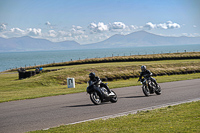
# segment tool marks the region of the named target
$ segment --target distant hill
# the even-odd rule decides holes
[[[130,34],[126,35],[120,35],[118,34],[114,35],[107,39],[101,42],[90,44],[81,45],[78,43],[74,41],[53,42],[43,39],[37,39],[26,36],[22,37],[6,39],[4,38],[0,38],[0,52],[22,51],[31,51],[52,50],[65,50],[78,49],[109,48],[119,48],[124,47],[145,46],[154,46],[171,45],[175,45],[196,44],[200,44],[200,37],[188,37],[184,36],[178,37],[172,37],[156,35],[145,31],[137,31],[139,32],[134,32]]]
[[[52,42],[45,39],[37,39],[26,36],[23,37],[13,38],[8,39],[0,38],[0,52],[4,52],[25,51],[33,51],[50,50],[63,50],[78,49],[80,46],[80,44],[74,41],[55,42]]]
[[[125,47],[142,46],[154,46],[171,45],[177,45],[194,44],[200,44],[200,37],[188,37],[184,36],[178,37],[172,37],[156,35],[145,31],[137,31],[139,32],[134,32],[130,34],[126,35],[119,35],[119,34],[112,36],[109,38],[101,42],[90,44],[89,44],[86,46],[90,45],[90,47],[97,48],[111,48],[116,47],[114,48],[121,47]]]

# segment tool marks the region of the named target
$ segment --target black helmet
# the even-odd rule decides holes
[[[95,77],[95,73],[91,72],[89,75],[90,80],[93,80]]]
[[[141,68],[142,72],[146,71],[146,66],[142,65],[144,66],[141,66]]]

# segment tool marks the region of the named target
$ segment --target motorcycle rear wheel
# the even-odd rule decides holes
[[[149,96],[150,94],[150,92],[148,88],[146,87],[148,86],[142,86],[142,89],[145,96]]]
[[[102,102],[100,97],[98,93],[97,92],[93,92],[90,94],[90,98],[92,102],[96,105],[100,105],[101,103]]]
[[[116,103],[118,99],[116,93],[115,92],[111,90],[111,92],[112,92],[116,95],[110,99],[110,102],[115,103]]]

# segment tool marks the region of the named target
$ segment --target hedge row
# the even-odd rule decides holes
[[[26,67],[27,71],[29,69],[34,69],[38,67],[47,67],[62,66],[77,65],[84,64],[101,63],[118,62],[124,62],[141,61],[150,61],[167,60],[173,60],[190,59],[200,59],[200,52],[187,52],[183,53],[174,53],[160,54],[144,55],[140,55],[122,56],[109,57],[101,58],[94,58],[81,60],[69,61],[70,62],[53,63],[49,64],[41,65]],[[10,70],[11,71],[15,71],[19,68]]]
[[[154,72],[152,76],[156,76],[171,75],[176,75],[185,74],[200,73],[200,70],[185,70],[187,71],[183,71],[175,72],[177,71],[171,72],[167,72],[155,73]],[[131,78],[139,78],[139,74],[137,75],[130,75],[116,76],[109,77],[109,76],[105,78],[101,78],[102,81],[111,81],[120,79],[124,79],[125,80]]]
[[[189,52],[187,53],[179,53],[173,54],[175,53],[169,54],[164,54],[146,55],[141,55],[123,56],[112,57],[100,58],[96,58],[81,60],[72,61],[68,62],[58,63],[50,64],[49,63],[50,67],[55,66],[60,66],[75,65],[84,64],[101,63],[118,62],[124,62],[141,61],[151,61],[168,60],[173,60],[190,59],[200,59],[200,52]],[[49,67],[48,65],[45,67]]]

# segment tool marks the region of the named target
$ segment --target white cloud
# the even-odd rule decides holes
[[[111,24],[110,25],[109,29],[111,30],[120,29],[125,29],[126,27],[126,25],[124,23],[120,22],[115,22]]]
[[[168,29],[168,27],[166,23],[162,24],[158,24],[157,23],[156,28],[164,29]]]
[[[200,34],[198,33],[182,33],[183,36],[192,37],[200,37]]]
[[[14,28],[10,29],[10,30],[7,34],[8,36],[17,37],[24,36],[26,34],[25,31],[19,28]]]
[[[97,26],[98,25],[94,23],[90,23],[88,27],[91,31],[92,30],[96,28]]]
[[[115,22],[107,24],[105,24],[102,22],[98,22],[98,24],[94,23],[90,23],[88,27],[90,31],[91,34],[100,33],[108,32],[109,31],[115,32],[130,31],[137,29],[139,27],[135,26],[131,25],[132,26],[127,26],[122,22]]]
[[[147,24],[143,27],[145,28],[148,28],[149,30],[154,29],[156,28],[156,24],[154,24],[150,22],[146,23]]]
[[[89,24],[88,27],[76,26],[74,25],[69,29],[62,28],[62,30],[58,30],[58,28],[52,27],[52,24],[48,21],[45,23],[43,23],[47,26],[51,28],[50,29],[45,27],[44,29],[38,28],[29,28],[25,30],[18,28],[11,28],[10,30],[6,30],[7,28],[5,24],[0,24],[0,31],[0,36],[6,38],[16,37],[25,36],[29,36],[37,38],[41,38],[56,42],[69,40],[73,40],[78,42],[79,43],[84,44],[93,43],[105,40],[115,34],[121,34],[125,35],[137,30],[146,29],[150,30],[155,29],[171,29],[178,28],[182,27],[178,24],[171,21],[166,21],[168,22],[156,24],[151,22],[146,23],[144,26],[130,25],[126,25],[125,23],[121,22],[114,22],[105,24],[104,22],[94,22]]]
[[[25,35],[26,34],[25,31],[19,28],[11,28],[10,30],[6,30],[1,32],[1,37],[7,38],[16,37],[20,37]]]
[[[86,32],[83,31],[81,26],[75,26],[73,25],[71,30],[70,31],[70,32],[72,36],[82,35]]]
[[[63,31],[58,31],[58,35],[56,36],[61,37],[71,37],[73,35],[69,32]]]
[[[86,38],[88,38],[88,35],[85,34],[85,32],[81,26],[77,26],[73,25],[71,29],[69,31],[59,30],[61,31],[49,30],[48,33],[44,33],[43,32],[42,37],[51,41],[57,42],[69,40],[73,40],[81,43],[81,42],[85,41]]]
[[[3,34],[4,38],[6,35],[6,38],[16,37],[27,36],[36,36],[34,37],[38,36],[36,37],[41,37],[42,33],[41,34],[41,29],[31,28],[29,28],[25,30],[23,30],[19,28],[12,28],[8,31],[4,31]]]
[[[43,34],[41,32],[42,30],[38,28],[39,29],[33,28],[28,28],[27,30],[27,34],[31,36],[41,36]]]
[[[104,22],[99,22],[97,26],[99,27],[97,27],[98,31],[102,32],[103,31],[107,31],[108,30],[108,26],[103,23]]]
[[[53,25],[48,21],[44,24],[51,29],[52,29],[56,26],[54,25]]]
[[[21,28],[12,28],[10,31],[15,34],[24,34],[25,32],[26,31],[19,29]]]
[[[138,27],[133,25],[127,26],[122,22],[115,22],[106,24],[102,22],[99,22],[95,23],[90,23],[88,27],[85,30],[83,27],[79,26],[72,25],[71,29],[67,30],[58,30],[51,28],[52,29],[47,31],[44,28],[43,33],[41,28],[29,28],[25,30],[23,30],[19,28],[13,28],[9,31],[7,31],[1,32],[0,36],[6,38],[16,37],[25,36],[29,36],[33,37],[46,39],[52,41],[56,41],[54,42],[69,40],[74,40],[82,44],[93,43],[97,42],[102,41],[117,33],[118,34],[127,34],[138,28]],[[50,26],[51,27],[52,25],[48,20],[45,24],[46,26]]]
[[[48,20],[45,24],[45,25],[49,25],[50,27],[51,24]]]
[[[167,21],[167,25],[168,29],[180,28],[182,26],[178,25],[180,24],[174,23],[171,21]]]
[[[139,28],[138,26],[130,25],[129,28],[131,30],[135,30]]]
[[[92,23],[89,24],[88,28],[90,29],[90,33],[100,33],[106,31],[108,31],[108,26],[103,23],[104,22],[99,22],[98,24]]]
[[[1,24],[0,27],[0,32],[6,30],[6,25],[5,24]]]
[[[48,33],[49,36],[52,37],[56,37],[57,36],[57,32],[53,30],[49,30]]]
[[[71,33],[74,37],[75,36],[84,34],[84,31],[81,30],[71,29]]]
[[[167,21],[166,23],[154,24],[151,22],[145,23],[147,24],[143,27],[146,28],[149,30],[158,28],[156,29],[173,29],[182,27],[179,25],[180,24],[174,23],[171,21]]]
[[[83,28],[81,26],[77,26],[73,25],[72,28],[77,30],[81,30]]]

